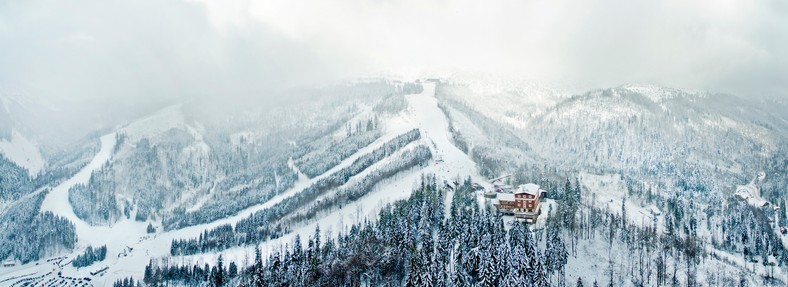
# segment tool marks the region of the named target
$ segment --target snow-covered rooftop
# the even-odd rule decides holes
[[[753,183],[745,185],[738,185],[736,189],[735,195],[736,195],[745,200],[751,205],[757,207],[761,207],[770,204],[769,202],[764,199],[760,197],[760,191]]]
[[[524,184],[519,186],[518,190],[514,193],[517,194],[522,194],[522,193],[534,195],[539,195],[540,191],[540,186],[536,184],[532,183],[527,183],[529,184]]]
[[[498,193],[497,195],[497,199],[499,200],[514,201],[515,199],[515,195],[510,193]]]

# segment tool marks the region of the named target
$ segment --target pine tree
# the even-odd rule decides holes
[[[433,270],[428,252],[424,251],[419,253],[421,253],[421,265],[420,263],[422,269],[420,273],[420,280],[421,286],[428,287],[434,286],[435,278],[433,275]],[[422,248],[428,248],[427,246]]]
[[[788,207],[785,206],[785,200],[781,198],[780,200],[778,213],[779,217],[780,226],[784,226],[782,227],[788,226],[788,218],[785,217],[788,213]]]
[[[547,235],[545,255],[546,259],[546,268],[549,273],[559,272],[563,273],[563,270],[568,261],[568,252],[564,243],[559,233],[559,231],[555,226],[547,230],[548,235]]]
[[[223,266],[223,259],[222,255],[219,255],[218,259],[217,264],[212,272],[213,281],[213,285],[218,287],[223,286],[225,280],[225,276]]]
[[[264,286],[263,273],[264,275],[264,268],[262,260],[261,253],[259,246],[255,246],[255,261],[252,270],[253,286]]]
[[[492,260],[489,255],[486,253],[481,257],[481,261],[479,265],[479,281],[477,286],[497,286],[497,276],[494,264]]]
[[[502,279],[500,283],[501,286],[508,286],[513,287],[526,286],[526,281],[523,275],[523,273],[519,272],[517,268],[510,266],[507,270],[506,275]]]
[[[629,233],[628,226],[627,213],[626,204],[627,198],[625,195],[622,200],[621,211],[622,217],[621,222],[622,226],[621,231],[621,240],[624,242],[628,243],[629,241]]]
[[[149,285],[153,283],[152,269],[153,263],[152,258],[148,265],[147,264],[144,271],[144,275],[143,279],[144,283],[148,284]]]
[[[425,267],[422,264],[422,260],[420,256],[411,256],[409,270],[406,280],[405,285],[407,287],[415,287],[424,286],[426,282],[422,282],[422,278],[421,273]]]
[[[533,284],[533,286],[540,287],[545,287],[550,286],[549,282],[547,278],[546,269],[544,268],[544,264],[539,260],[537,259],[532,260],[535,261],[534,274],[532,278]]]
[[[233,260],[231,263],[230,261],[228,272],[228,278],[232,278],[236,276],[238,273],[238,268],[235,262]]]

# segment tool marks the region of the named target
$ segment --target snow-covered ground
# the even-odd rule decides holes
[[[13,129],[10,141],[4,139],[0,141],[0,154],[20,166],[28,170],[28,173],[32,176],[34,176],[45,166],[46,162],[43,158],[36,144],[22,135],[17,131]]]
[[[235,215],[208,223],[171,231],[146,234],[146,223],[124,218],[111,226],[92,226],[76,217],[68,201],[68,190],[76,184],[88,182],[92,172],[112,159],[115,142],[115,132],[101,137],[101,148],[90,163],[78,173],[52,190],[42,204],[42,211],[50,210],[74,222],[79,240],[73,253],[58,255],[69,257],[62,263],[67,263],[88,246],[107,245],[107,259],[79,270],[69,265],[62,267],[45,260],[11,268],[0,268],[0,286],[9,285],[17,280],[4,280],[18,276],[30,277],[41,276],[56,280],[58,272],[70,277],[91,277],[95,286],[109,286],[117,279],[130,276],[141,279],[149,259],[169,257],[171,240],[197,237],[202,231],[226,224],[233,224],[255,212],[268,208],[300,192],[317,181],[349,165],[358,158],[374,150],[393,138],[413,128],[420,128],[422,139],[406,146],[403,150],[420,145],[429,147],[435,159],[426,166],[416,167],[384,180],[365,196],[338,209],[327,212],[308,222],[295,225],[290,233],[259,245],[264,255],[279,251],[299,236],[304,244],[318,226],[325,237],[345,231],[349,226],[367,219],[374,219],[380,210],[393,201],[408,198],[423,174],[435,174],[440,182],[471,177],[473,181],[489,189],[486,179],[479,175],[475,162],[452,144],[446,115],[438,108],[434,83],[426,82],[423,93],[405,96],[408,106],[401,114],[381,116],[382,135],[371,144],[361,149],[321,175],[311,178],[299,173],[299,179],[293,187],[263,203],[245,209]],[[656,219],[659,230],[663,227],[661,211],[654,205],[646,205],[627,197],[627,186],[618,174],[598,175],[583,172],[579,176],[584,203],[619,214],[624,200],[629,223],[637,225],[652,225]],[[570,256],[566,274],[580,275],[589,286],[594,278],[606,283],[608,268],[619,269],[638,260],[619,247],[610,251],[605,239],[601,237],[579,242],[576,256]],[[119,130],[131,137],[141,137],[162,132],[172,127],[186,128],[196,139],[202,133],[185,124],[179,107],[172,107]],[[244,246],[217,252],[169,258],[169,262],[180,264],[215,264],[219,255],[223,256],[226,262],[233,261],[250,264],[254,256],[254,246]],[[711,260],[706,263],[731,272],[744,266],[743,259],[714,250],[709,250],[728,261]],[[399,155],[400,151],[377,163],[348,181],[347,186]],[[543,205],[543,214],[535,226],[537,230],[543,227],[554,201],[548,199]],[[105,275],[94,276],[89,273],[107,267]],[[481,206],[486,204],[485,198],[478,192],[477,197]],[[290,159],[289,166],[297,171],[297,166]],[[616,278],[616,282],[625,282],[625,278]],[[504,217],[508,226],[512,218]],[[615,262],[611,267],[607,262],[611,259]],[[460,115],[459,120],[471,121]],[[577,278],[567,278],[571,283]]]
[[[172,105],[156,112],[149,116],[139,120],[137,120],[120,129],[119,132],[125,134],[130,142],[135,142],[143,138],[152,138],[172,128],[182,128],[190,132],[193,132],[186,127],[186,123],[181,105]],[[195,137],[194,133],[191,134]]]
[[[581,172],[579,176],[583,199],[587,204],[595,206],[597,208],[609,210],[611,213],[621,215],[622,207],[622,201],[627,200],[625,205],[627,220],[629,223],[639,226],[652,226],[656,219],[658,231],[665,226],[662,223],[662,212],[653,204],[644,206],[637,202],[627,197],[627,187],[621,176],[616,174],[602,175],[596,175],[584,172]]]
[[[628,269],[637,270],[641,264],[645,265],[643,276],[651,281],[644,286],[654,286],[656,279],[656,267],[654,262],[658,253],[633,252],[623,244],[617,243],[610,246],[605,235],[597,234],[593,237],[576,241],[575,252],[571,252],[570,244],[567,240],[567,246],[570,250],[568,261],[566,266],[567,284],[572,287],[580,276],[585,286],[592,286],[595,279],[602,286],[606,286],[611,277],[611,268],[613,272],[612,278],[614,286],[638,286],[634,283],[642,279],[635,271],[636,276],[626,276]],[[697,282],[707,282],[707,278],[713,277],[718,278],[722,275],[729,277],[737,278],[742,266],[712,258],[703,261],[697,268]],[[677,279],[682,287],[686,282],[687,265],[685,261],[671,258],[666,260],[667,266],[668,282],[662,286],[669,286],[672,273],[675,267]],[[761,281],[757,281],[752,277],[744,277],[749,281],[747,286],[762,286]]]
[[[316,220],[297,228],[280,238],[268,241],[260,245],[263,255],[278,251],[286,245],[292,244],[297,234],[305,244],[318,225],[324,236],[333,236],[349,227],[366,219],[374,219],[379,211],[387,204],[397,200],[408,198],[418,183],[422,174],[435,174],[439,181],[470,176],[476,182],[487,186],[486,180],[478,174],[475,163],[466,155],[451,143],[447,120],[443,112],[438,107],[434,94],[435,84],[425,82],[423,93],[406,96],[408,107],[405,112],[385,122],[385,135],[369,146],[364,148],[324,174],[312,179],[316,180],[350,164],[356,158],[373,150],[392,138],[412,128],[418,128],[422,133],[422,142],[430,148],[434,158],[441,158],[443,163],[434,162],[423,168],[415,168],[388,179],[377,185],[373,191],[355,202],[323,216]],[[220,253],[226,261],[249,262],[254,258],[254,246],[233,248],[219,253],[209,253],[173,258],[174,262],[182,262],[215,264]],[[270,201],[278,202],[291,194],[282,197],[278,196]],[[300,190],[295,188],[290,193],[294,194]],[[266,207],[257,206],[252,208],[258,210]]]
[[[76,216],[68,200],[68,193],[70,188],[78,184],[84,184],[88,183],[93,171],[98,169],[108,162],[112,156],[112,151],[115,144],[115,134],[111,133],[101,137],[101,147],[99,151],[89,164],[83,168],[74,176],[51,190],[45,198],[41,206],[41,211],[52,211],[54,214],[62,216],[74,223],[76,230],[76,234],[80,243],[92,243],[96,237],[96,227],[90,225]],[[111,234],[102,234],[102,238]]]
[[[90,163],[70,179],[60,184],[49,193],[41,207],[41,211],[50,211],[67,218],[75,224],[78,241],[74,252],[57,256],[68,256],[60,263],[67,263],[88,246],[107,245],[107,259],[79,270],[67,264],[63,266],[44,260],[10,268],[0,268],[0,286],[7,286],[18,280],[19,276],[30,278],[39,276],[59,280],[58,273],[75,278],[92,277],[91,283],[97,286],[109,286],[117,279],[130,276],[141,279],[149,259],[169,257],[171,240],[194,238],[204,231],[224,224],[233,224],[255,212],[266,209],[300,192],[317,181],[343,168],[397,136],[414,128],[420,129],[423,138],[406,146],[404,150],[420,145],[429,147],[435,159],[425,166],[415,167],[380,182],[365,196],[338,209],[319,214],[314,220],[294,225],[292,231],[279,238],[262,243],[260,247],[264,256],[293,243],[297,235],[305,243],[319,225],[324,237],[345,231],[352,224],[375,218],[380,210],[393,201],[408,198],[423,174],[435,174],[440,182],[469,177],[475,182],[489,189],[486,179],[479,175],[475,162],[452,144],[448,121],[442,110],[438,108],[434,83],[426,82],[422,93],[404,96],[409,106],[397,115],[382,115],[380,121],[382,134],[377,140],[348,157],[321,175],[311,178],[299,173],[299,179],[293,187],[263,203],[245,209],[234,215],[208,223],[166,232],[146,233],[147,222],[137,222],[131,219],[123,219],[111,226],[92,226],[77,218],[68,201],[68,190],[76,184],[87,183],[93,171],[112,160],[115,143],[115,132],[101,137],[101,148]],[[609,267],[614,271],[615,282],[627,286],[631,279],[619,276],[626,267],[640,264],[641,254],[631,254],[619,244],[610,245],[603,235],[577,241],[566,268],[567,274],[581,277],[587,287],[596,279],[601,283],[607,282]],[[662,212],[654,204],[644,204],[627,196],[627,186],[618,174],[598,175],[582,172],[579,177],[584,203],[619,214],[625,204],[627,219],[631,224],[643,226],[655,224],[660,231],[664,228]],[[180,106],[173,106],[118,130],[131,138],[150,137],[172,128],[184,128],[198,141],[193,152],[208,151],[201,138],[204,127],[186,125]],[[707,251],[716,257],[704,261],[704,267],[698,273],[699,280],[713,275],[717,271],[732,275],[745,268],[757,268],[740,256],[713,249],[707,244]],[[217,252],[169,258],[169,262],[179,264],[215,264],[220,254],[227,261],[250,264],[254,256],[254,246],[244,246]],[[484,137],[484,133],[474,126],[471,119],[459,113],[451,113],[458,126],[472,128],[463,132],[475,139]],[[350,179],[347,186],[384,165],[403,151],[398,151]],[[547,216],[557,202],[548,199],[543,204],[543,213],[535,226],[535,230],[544,227]],[[757,189],[743,189],[741,185],[737,191],[745,190],[747,196],[759,198]],[[477,193],[478,204],[485,206],[487,202],[481,193]],[[759,266],[754,273],[762,275],[771,270]],[[93,276],[89,273],[108,267],[102,275]],[[682,273],[683,263],[671,261]],[[299,167],[290,159],[289,166],[297,171]],[[351,120],[360,121],[367,117],[366,113]],[[507,228],[513,218],[504,216]],[[445,201],[448,209],[451,196],[450,191]],[[774,273],[781,278],[786,276],[779,270]],[[575,277],[566,279],[570,284],[576,281]],[[783,236],[784,242],[788,242],[788,237]]]
[[[766,206],[770,204],[767,200],[763,199],[760,195],[760,191],[754,183],[751,183],[746,185],[738,185],[734,194],[742,199],[746,201],[751,205],[755,207],[761,207]]]
[[[76,216],[68,200],[68,193],[70,188],[78,184],[84,184],[88,182],[93,171],[99,168],[111,159],[116,138],[114,132],[101,137],[101,148],[88,165],[83,168],[71,178],[63,182],[49,192],[41,205],[41,212],[50,211],[57,215],[65,217],[75,225],[76,233],[78,240],[74,254],[68,254],[69,258],[73,258],[86,247],[107,244],[109,258],[111,259],[113,254],[117,253],[121,246],[128,238],[128,233],[133,231],[134,224],[143,224],[125,220],[111,227],[98,227],[90,225]],[[11,269],[6,274],[0,275],[0,286],[11,285],[16,280],[2,281],[9,278],[32,273],[31,277],[44,275],[48,279],[55,278],[58,274],[49,271],[60,271],[58,266],[51,268],[51,263],[41,260]],[[86,277],[75,274],[69,274],[73,277]],[[5,273],[6,269],[0,272]]]
[[[408,111],[412,116],[415,124],[421,131],[423,137],[428,139],[434,144],[430,147],[435,158],[440,158],[444,162],[433,166],[429,172],[436,174],[439,178],[450,179],[457,177],[458,175],[462,178],[470,176],[475,180],[481,182],[486,182],[486,179],[478,175],[478,171],[474,162],[451,142],[451,135],[448,129],[448,121],[444,113],[437,107],[437,100],[434,96],[435,90],[435,83],[424,83],[424,91],[422,94],[405,96],[409,104]]]
[[[424,83],[423,93],[406,96],[408,108],[399,114],[382,119],[384,135],[370,145],[361,149],[322,175],[310,179],[302,175],[292,188],[264,203],[246,209],[235,215],[209,223],[166,232],[158,232],[152,235],[146,234],[146,223],[123,219],[111,226],[91,226],[77,217],[68,201],[68,190],[76,184],[88,182],[92,172],[110,160],[115,142],[115,132],[101,137],[101,149],[89,164],[73,177],[54,188],[44,200],[41,211],[52,211],[71,220],[76,226],[78,242],[74,252],[67,255],[72,258],[79,254],[88,246],[108,245],[107,259],[76,271],[71,265],[62,268],[63,276],[86,277],[91,272],[107,266],[106,275],[101,277],[92,276],[94,285],[101,286],[111,285],[116,279],[131,276],[141,279],[145,266],[150,259],[169,256],[171,240],[197,237],[202,231],[224,224],[233,224],[255,212],[270,207],[299,192],[318,180],[348,166],[356,159],[374,150],[393,138],[413,128],[421,129],[422,139],[417,143],[429,146],[435,159],[440,158],[442,162],[433,162],[422,168],[413,168],[381,182],[370,193],[353,203],[324,215],[313,221],[296,228],[281,238],[263,243],[261,247],[264,253],[275,251],[287,244],[291,244],[297,234],[305,241],[318,225],[327,237],[335,235],[351,225],[367,218],[375,218],[380,209],[390,202],[407,198],[418,183],[422,174],[435,174],[439,181],[470,176],[476,182],[486,186],[486,180],[479,175],[474,162],[451,143],[447,117],[438,107],[435,95],[435,83]],[[140,136],[161,131],[160,122],[166,122],[167,129],[184,123],[174,107],[162,111],[138,123],[127,126],[123,131],[128,137]],[[228,260],[243,262],[253,254],[254,246],[235,248],[219,252],[172,258],[170,262],[214,264],[220,253]],[[41,267],[45,261],[27,263],[0,276],[0,280],[35,272],[35,276],[42,275],[50,269]]]

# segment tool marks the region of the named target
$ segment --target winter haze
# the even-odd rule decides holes
[[[779,94],[785,91],[788,42],[788,6],[780,1],[745,2],[735,1],[664,1],[649,3],[618,1],[312,1],[143,1],[78,1],[66,4],[55,1],[4,1],[0,29],[2,47],[2,80],[30,87],[46,81],[48,87],[33,91],[51,98],[114,98],[219,96],[223,94],[251,94],[275,86],[309,83],[319,80],[382,73],[410,76],[469,72],[514,75],[538,80],[579,82],[596,88],[634,82],[646,82],[670,86],[747,94]]]
[[[428,0],[162,0],[108,1],[0,0],[0,286],[772,286],[788,285],[788,172],[788,5],[785,1],[681,0],[654,1]]]

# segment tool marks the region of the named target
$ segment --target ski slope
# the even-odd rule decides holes
[[[443,162],[432,162],[424,167],[416,167],[385,180],[375,186],[374,190],[358,200],[308,223],[294,227],[293,231],[277,239],[264,242],[261,246],[264,255],[273,252],[292,242],[297,235],[305,242],[318,225],[325,236],[333,236],[354,224],[375,216],[387,204],[397,200],[408,198],[423,174],[435,174],[439,181],[471,176],[474,181],[486,185],[485,179],[479,175],[474,162],[452,144],[447,119],[437,105],[434,83],[425,83],[423,93],[405,96],[409,107],[400,114],[385,118],[383,124],[383,135],[373,143],[359,150],[320,176],[309,178],[299,173],[299,180],[293,187],[265,202],[243,210],[235,215],[209,223],[166,232],[146,233],[146,223],[123,218],[112,226],[92,226],[77,217],[68,201],[68,190],[76,184],[84,184],[88,182],[92,172],[112,159],[112,151],[115,144],[115,132],[101,137],[101,148],[90,163],[75,175],[52,190],[45,199],[41,211],[51,211],[70,220],[75,224],[78,241],[74,252],[66,256],[72,258],[79,254],[88,246],[107,245],[107,259],[79,270],[69,265],[62,268],[62,275],[74,277],[92,277],[96,286],[110,286],[116,279],[132,276],[141,280],[146,265],[151,258],[169,257],[172,239],[194,238],[205,230],[224,224],[234,224],[253,213],[270,207],[293,195],[297,194],[318,180],[352,164],[356,159],[374,150],[393,138],[414,128],[420,129],[423,138],[408,146],[423,145],[429,147],[434,157]],[[171,258],[169,262],[186,263],[214,264],[221,253],[227,262],[234,261],[242,263],[253,255],[254,246],[246,246],[218,252]],[[27,274],[40,269],[32,262],[8,274],[0,275],[0,279]],[[362,176],[382,166],[399,152],[395,153],[357,176]],[[95,277],[88,273],[109,266],[105,276]],[[127,134],[136,134],[128,129]],[[298,169],[291,163],[291,167]]]
[[[109,258],[120,249],[116,243],[122,243],[135,223],[128,220],[123,221],[111,227],[100,227],[92,226],[76,216],[68,200],[69,189],[78,184],[84,184],[88,183],[93,172],[101,167],[111,159],[116,139],[114,132],[100,137],[101,148],[88,165],[84,167],[76,174],[69,179],[61,183],[50,191],[44,199],[41,206],[41,212],[50,211],[69,220],[74,224],[77,238],[77,243],[73,254],[64,255],[72,259],[88,246],[95,246],[107,244]],[[30,274],[34,276],[43,275],[47,279],[56,277],[53,271],[61,267],[51,268],[50,263],[45,260],[41,260],[37,262],[31,262],[25,265],[14,268],[5,274],[0,275],[0,286],[11,285],[15,280],[2,281],[10,278]],[[87,277],[69,273],[64,270],[63,274],[73,277]],[[107,284],[99,284],[100,287]]]
[[[441,158],[443,163],[433,162],[424,168],[415,168],[388,179],[376,185],[373,191],[356,201],[299,227],[279,238],[267,241],[260,245],[262,255],[266,256],[292,244],[298,235],[302,241],[302,245],[306,243],[317,227],[321,229],[321,236],[332,236],[345,231],[353,224],[362,222],[366,219],[374,219],[382,208],[394,201],[408,198],[421,179],[422,174],[435,174],[439,181],[471,176],[472,180],[486,186],[486,179],[479,175],[475,163],[465,154],[451,143],[451,135],[448,129],[448,120],[443,112],[438,108],[434,83],[424,83],[424,90],[421,94],[407,95],[408,109],[400,115],[385,122],[385,135],[369,146],[362,149],[335,167],[315,179],[328,175],[350,164],[356,158],[371,151],[397,135],[414,128],[419,128],[423,139],[410,145],[423,144],[430,148],[434,159]],[[181,262],[214,265],[221,253],[226,263],[230,261],[251,263],[254,256],[254,246],[232,248],[221,252],[175,257],[169,262]],[[365,171],[358,175],[362,176],[370,171]],[[369,168],[374,170],[380,163]]]
[[[70,204],[68,198],[69,189],[78,184],[87,184],[94,170],[101,168],[104,164],[108,162],[112,156],[112,151],[116,141],[115,133],[111,133],[100,137],[101,146],[99,151],[87,166],[83,168],[75,175],[51,190],[45,198],[41,206],[41,212],[50,211],[57,215],[64,217],[74,223],[77,237],[80,242],[90,241],[91,238],[95,237],[93,232],[95,228],[91,226],[86,222],[77,217]]]
[[[423,137],[427,139],[432,143],[430,147],[435,158],[441,158],[443,162],[424,171],[436,174],[439,178],[450,179],[459,175],[462,178],[470,175],[474,180],[483,181],[487,181],[479,175],[475,163],[464,153],[451,142],[451,137],[448,120],[445,115],[438,106],[438,101],[435,97],[435,83],[424,83],[424,90],[422,94],[406,96],[409,106],[408,112],[411,114],[415,126],[421,130]]]

